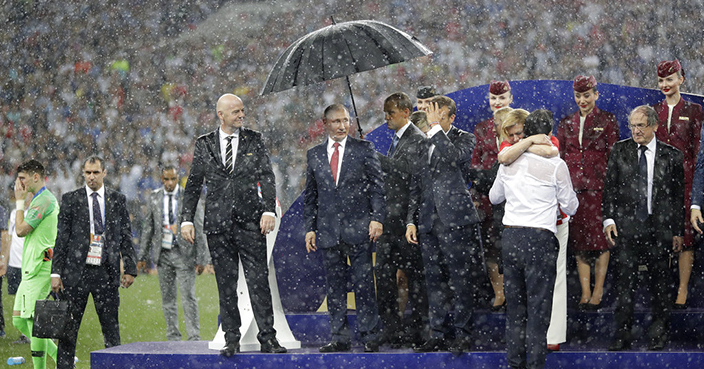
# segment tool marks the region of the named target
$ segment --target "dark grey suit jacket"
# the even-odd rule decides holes
[[[162,248],[161,244],[164,214],[163,209],[164,188],[162,187],[151,192],[147,200],[147,213],[143,223],[138,261],[147,261],[153,248],[154,263],[158,263],[159,258]],[[181,236],[181,213],[183,206],[183,188],[179,188],[177,199],[177,205],[176,220],[178,249],[186,265],[190,267],[195,267],[195,265],[206,265],[210,263],[210,258],[207,246],[207,241],[203,229],[204,207],[204,201],[199,201],[197,207],[195,218],[195,236],[194,245],[188,242]]]
[[[683,157],[681,152],[675,148],[658,140],[656,144],[652,191],[652,215],[653,225],[661,242],[671,243],[673,236],[682,236],[684,232],[684,180]],[[638,144],[630,138],[618,142],[614,145],[608,160],[602,204],[603,219],[613,219],[616,224],[619,234],[623,236],[633,236],[638,222],[635,215],[638,198],[637,184],[638,180]]]
[[[243,127],[240,130],[234,171],[230,174],[223,164],[218,133],[219,128],[212,132],[199,137],[196,141],[194,155],[190,173],[184,192],[182,218],[184,222],[194,222],[197,205],[204,183],[207,188],[205,207],[204,232],[208,234],[222,233],[232,228],[233,222],[250,231],[260,231],[259,223],[263,212],[275,213],[276,201],[275,178],[267,151],[260,133]]]

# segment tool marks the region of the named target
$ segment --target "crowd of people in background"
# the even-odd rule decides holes
[[[216,120],[213,110],[217,91],[231,91],[251,102],[250,124],[266,136],[277,178],[277,193],[285,211],[303,189],[303,153],[323,136],[322,123],[314,110],[321,98],[328,104],[347,92],[334,81],[261,98],[257,96],[278,55],[299,36],[330,24],[330,14],[339,22],[356,19],[377,19],[414,35],[434,52],[432,56],[352,77],[360,121],[366,132],[383,123],[377,108],[389,90],[432,83],[441,94],[481,84],[503,75],[511,79],[569,79],[578,74],[593,74],[602,83],[656,88],[652,65],[676,55],[687,69],[688,87],[701,86],[704,70],[702,63],[701,28],[696,26],[704,4],[688,0],[665,6],[633,1],[609,2],[529,1],[525,2],[457,1],[364,1],[345,5],[343,13],[337,1],[298,1],[273,5],[255,1],[245,3],[216,0],[184,1],[177,6],[165,1],[122,0],[97,3],[29,1],[2,4],[8,27],[1,33],[0,84],[1,185],[6,189],[22,157],[32,156],[50,165],[48,183],[59,197],[80,182],[80,166],[87,152],[105,152],[107,168],[113,175],[113,185],[127,195],[131,212],[138,211],[148,191],[159,186],[158,163],[176,162],[182,175],[187,174],[195,137],[210,130]],[[673,34],[681,41],[672,43]]]

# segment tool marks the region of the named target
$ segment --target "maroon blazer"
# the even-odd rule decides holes
[[[703,114],[701,105],[686,100],[682,97],[673,110],[670,131],[667,130],[668,107],[665,100],[653,106],[659,117],[660,124],[656,133],[658,140],[673,146],[683,153],[684,161],[684,169],[686,189],[687,192],[685,197],[689,198],[689,192],[691,187],[697,155],[699,148]]]
[[[475,169],[490,170],[495,162],[497,161],[498,149],[496,142],[496,136],[494,132],[494,117],[476,124],[474,134],[476,138],[476,145],[472,156],[471,167]]]
[[[619,139],[619,127],[615,116],[611,112],[601,111],[596,107],[587,116],[584,124],[582,146],[580,148],[579,139],[580,116],[579,111],[562,119],[559,124],[556,135],[560,143],[560,155],[566,163],[569,169],[573,186],[575,191],[586,190],[603,190],[605,174],[610,150]]]

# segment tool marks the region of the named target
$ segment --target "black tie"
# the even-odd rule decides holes
[[[170,224],[175,224],[176,222],[174,215],[173,208],[173,204],[172,200],[173,198],[173,194],[168,194],[169,198],[168,200],[169,220]]]
[[[393,154],[396,148],[399,141],[399,137],[398,136],[394,134],[394,137],[391,145],[388,151],[387,157],[391,157]]]
[[[646,155],[647,147],[641,145],[639,148],[640,152],[639,165],[638,190],[639,197],[636,212],[636,216],[638,220],[643,221],[647,220],[648,214],[648,168]]]
[[[233,169],[233,156],[232,139],[235,137],[233,136],[226,137],[227,141],[225,160],[226,165],[228,173],[232,173]]]
[[[104,228],[100,206],[98,199],[98,193],[94,191],[91,195],[93,199],[92,204],[93,210],[94,232],[96,235],[100,235],[104,233]]]

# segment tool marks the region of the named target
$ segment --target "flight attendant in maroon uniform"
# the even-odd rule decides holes
[[[680,87],[685,80],[685,74],[678,60],[663,61],[657,65],[658,87],[665,97],[664,101],[652,106],[658,114],[660,123],[656,135],[657,139],[673,146],[682,152],[684,159],[686,220],[690,219],[691,194],[694,171],[700,140],[700,131],[702,127],[702,109],[701,105],[684,100],[680,93]],[[679,285],[675,308],[682,309],[687,308],[688,284],[692,270],[694,257],[693,248],[693,230],[689,222],[685,227],[684,244],[683,249],[679,254]]]
[[[486,194],[477,194],[474,204],[478,203],[478,209],[484,213],[484,218],[481,224],[482,241],[484,246],[486,263],[490,281],[495,294],[492,310],[497,311],[501,310],[505,302],[503,283],[503,275],[499,273],[500,249],[497,244],[499,236],[499,230],[494,227],[493,223],[492,206]],[[498,150],[500,142],[498,128],[493,117],[476,125],[474,133],[476,138],[476,144],[473,154],[471,163],[472,169],[489,171],[497,160]],[[513,98],[509,81],[492,81],[489,87],[489,105],[493,113],[502,108],[507,107],[512,103]]]
[[[579,208],[572,218],[569,229],[569,245],[575,252],[580,283],[582,290],[579,307],[585,310],[595,310],[599,308],[602,300],[604,283],[610,256],[609,245],[602,231],[602,216],[601,207],[605,173],[611,147],[619,140],[619,127],[615,116],[611,113],[598,109],[595,104],[599,94],[596,88],[597,82],[593,76],[580,76],[575,77],[573,84],[574,96],[579,110],[561,120],[557,130],[557,137],[560,143],[560,154],[570,170],[572,183],[580,204]],[[593,292],[591,288],[590,276],[592,261],[595,269],[595,280]]]

